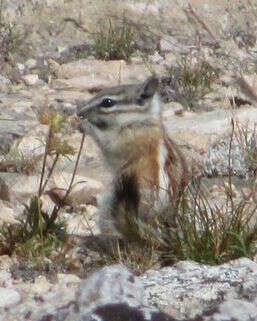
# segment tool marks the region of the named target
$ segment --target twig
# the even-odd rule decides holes
[[[82,25],[82,24],[75,19],[70,17],[66,17],[68,18],[64,18],[63,21],[66,22],[70,22],[78,29],[86,33],[90,32],[89,31],[88,29],[83,26]]]
[[[65,201],[69,195],[72,189],[73,184],[77,170],[78,164],[79,164],[79,160],[81,155],[82,149],[84,142],[85,138],[85,134],[83,134],[78,154],[75,165],[71,181],[70,182],[69,186],[62,200],[61,199],[61,204],[65,204]],[[48,229],[51,225],[56,220],[57,216],[58,213],[61,207],[62,206],[55,205],[50,218],[48,222],[45,230],[47,231]]]
[[[229,160],[228,158],[229,166],[229,174],[228,178],[229,182],[229,197],[231,205],[232,210],[234,209],[234,205],[232,191],[232,175],[231,164],[232,150],[232,146],[234,134],[235,127],[234,120],[232,117],[231,122],[232,130],[229,145]]]
[[[42,194],[42,187],[45,171],[46,163],[48,152],[49,142],[51,138],[52,134],[52,128],[50,125],[47,138],[45,148],[43,163],[41,173],[39,189],[38,193],[38,197],[40,197]]]
[[[63,201],[65,201],[71,191],[75,177],[77,170],[81,154],[84,143],[85,138],[85,134],[83,133],[80,146],[78,154],[75,165],[71,181],[70,180],[70,184],[66,193],[63,199]]]
[[[121,85],[121,71],[122,67],[120,62],[119,68],[118,79],[118,85]]]
[[[188,5],[189,12],[195,19],[208,33],[215,42],[218,43],[218,42],[214,34],[213,33],[203,20],[198,16],[190,3]]]
[[[94,237],[95,236],[91,226],[90,225],[90,224],[85,214],[87,213],[83,213],[84,215],[83,216],[86,222],[86,224],[88,228],[91,235],[92,236]]]
[[[57,162],[59,158],[59,154],[56,154],[55,158],[51,167],[49,171],[46,179],[41,190],[41,194],[43,193],[51,176],[53,172]]]

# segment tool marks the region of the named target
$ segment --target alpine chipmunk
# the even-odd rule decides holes
[[[77,115],[81,119],[80,130],[91,136],[101,149],[104,158],[114,176],[113,183],[109,190],[104,196],[99,206],[100,214],[100,226],[103,233],[108,234],[122,231],[122,224],[126,224],[126,220],[123,216],[124,210],[145,221],[151,216],[175,203],[183,192],[189,181],[189,173],[184,157],[176,144],[169,138],[163,125],[161,107],[158,95],[158,78],[152,77],[140,84],[122,85],[105,89],[100,92],[92,99],[78,108]]]

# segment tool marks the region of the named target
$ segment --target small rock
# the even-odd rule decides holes
[[[27,86],[34,86],[39,84],[43,82],[40,80],[38,75],[36,74],[26,74],[28,75],[24,75],[22,78],[24,82]]]
[[[177,39],[171,36],[165,36],[165,38],[162,38],[160,41],[160,51],[164,53],[171,52],[187,53],[186,52],[186,47],[180,44]]]
[[[8,92],[10,88],[11,84],[11,81],[5,77],[1,75],[0,76],[0,92]]]
[[[17,173],[5,173],[5,175],[2,175],[12,187],[12,190],[16,193],[17,197],[18,197],[24,201],[29,197],[32,195],[34,195],[36,190],[38,190],[40,179],[39,175],[28,175],[30,176],[23,174],[17,175]]]
[[[25,65],[20,63],[17,63],[16,65],[20,73],[23,74],[25,70]]]
[[[231,299],[231,300],[220,305],[216,312],[217,313],[214,313],[211,320],[216,321],[225,321],[229,320],[240,321],[246,321],[257,320],[257,309],[256,304],[249,302],[248,302],[241,300],[235,300]]]
[[[86,178],[84,182],[79,183],[75,186],[70,195],[70,197],[73,201],[74,204],[85,204],[96,205],[96,199],[98,194],[104,191],[104,188],[101,182],[91,179]]]
[[[56,101],[50,104],[50,108],[58,112],[60,112],[70,116],[75,114],[77,109],[77,106],[74,104],[67,102],[62,102],[60,103]]]
[[[57,49],[57,52],[61,54],[67,51],[68,49],[68,47],[66,46],[57,46],[56,51]]]
[[[15,219],[15,217],[17,213],[15,213],[14,209],[8,206],[7,207],[7,203],[1,200],[0,201],[0,221],[1,223],[18,224],[19,222],[19,221]]]
[[[234,175],[241,177],[246,177],[246,176],[250,169],[247,161],[245,153],[242,147],[235,141],[233,141],[232,146],[230,152],[230,142],[231,138],[227,137],[222,139],[211,146],[208,150],[206,154],[204,164],[205,162],[205,171],[208,176],[228,176],[230,172]]]
[[[76,180],[73,185],[69,198],[70,205],[74,204],[75,205],[95,203],[95,199],[99,193],[101,193],[104,189],[103,185],[100,181],[84,176],[76,175]],[[71,174],[66,172],[56,173],[53,179],[55,185],[52,184],[51,188],[53,188],[53,192],[61,198],[63,194],[66,190],[68,186],[67,182],[69,182],[71,178]]]
[[[158,52],[159,51],[155,51],[153,55],[149,56],[149,60],[153,63],[157,63],[156,64],[162,63],[164,59],[163,58]]]
[[[72,274],[68,274],[58,273],[57,275],[57,279],[59,282],[70,283],[77,283],[81,281],[81,279],[77,276]]]
[[[121,76],[121,83],[133,83],[136,81],[140,81],[144,80],[151,75],[151,73],[146,66],[137,64],[129,64],[122,60],[112,61],[91,60],[87,59],[84,59],[70,63],[61,65],[58,69],[57,72],[58,79],[53,80],[52,84],[54,88],[74,88],[86,90],[99,90],[106,86],[107,87],[118,85],[120,76]],[[160,73],[164,68],[158,64],[153,64],[152,68],[156,73]]]
[[[40,136],[36,136],[31,133],[30,135],[26,135],[26,136],[22,138],[15,148],[17,148],[17,149],[23,157],[27,157],[31,159],[43,155],[45,150],[45,147],[43,143],[40,139]],[[41,137],[45,137],[43,133]]]
[[[65,1],[63,0],[46,0],[46,5],[49,7],[56,6],[58,6],[56,5],[61,6],[65,4]]]
[[[31,69],[36,68],[37,64],[37,63],[36,59],[28,59],[25,64],[25,66],[27,69]]]
[[[167,67],[176,66],[177,64],[178,58],[173,52],[169,52],[165,54],[165,64]]]
[[[10,273],[9,273],[5,271],[10,271],[10,270],[13,265],[13,264],[17,263],[15,258],[8,255],[0,255],[0,286],[4,286],[3,287],[8,285],[8,286],[12,285],[12,278]]]
[[[54,187],[44,193],[48,195],[55,204],[64,206],[70,206],[75,207],[84,204],[96,205],[97,195],[99,193],[103,191],[103,187],[101,183],[97,182],[98,183],[94,186],[90,185],[92,184],[92,180],[90,180],[91,182],[87,185],[88,181],[82,182],[77,184],[67,197],[65,198],[65,202],[66,203],[62,204],[62,200],[63,200],[67,190],[62,188]]]
[[[31,289],[33,294],[34,292],[37,295],[41,295],[46,293],[50,290],[51,286],[51,285],[48,281],[45,276],[43,276],[41,275],[34,279],[34,285],[32,289]]]
[[[0,274],[0,289],[1,287],[5,288],[10,287],[13,285],[13,281],[11,273],[10,273],[6,271],[1,269]],[[3,258],[8,258],[6,257],[8,256],[5,255],[1,256],[1,260],[2,262]],[[9,259],[10,261],[10,256]],[[2,263],[1,266],[2,268]],[[8,259],[7,260],[8,262]]]

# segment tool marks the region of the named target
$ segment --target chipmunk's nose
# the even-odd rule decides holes
[[[76,101],[77,109],[76,114],[78,117],[83,119],[84,118],[88,115],[90,108],[89,109],[86,105],[86,102],[82,100],[78,100]]]

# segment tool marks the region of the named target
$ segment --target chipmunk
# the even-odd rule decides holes
[[[163,125],[161,107],[157,91],[159,83],[157,77],[152,77],[140,84],[122,85],[105,89],[100,92],[92,99],[78,108],[77,115],[80,119],[80,130],[93,138],[100,148],[104,158],[114,176],[112,188],[105,195],[99,205],[100,209],[100,226],[103,233],[114,233],[114,226],[120,234],[127,222],[123,211],[131,213],[142,220],[146,221],[148,217],[170,205],[175,204],[183,192],[189,181],[189,174],[187,164],[178,146],[169,138]]]

